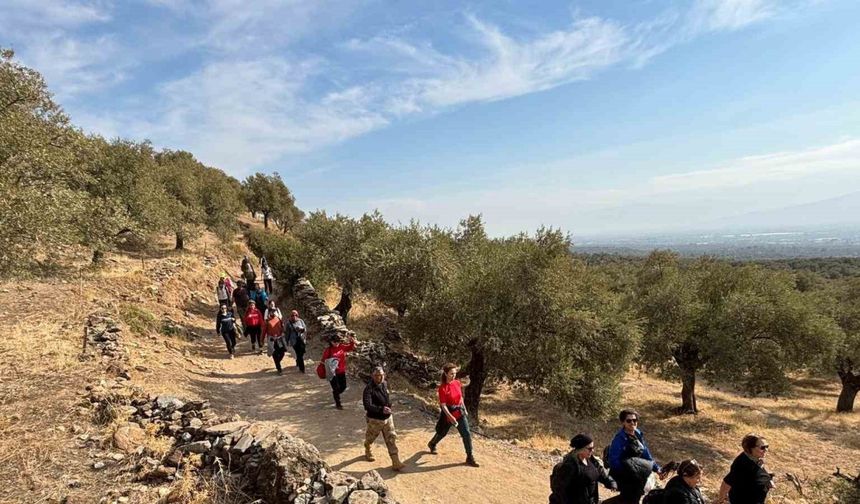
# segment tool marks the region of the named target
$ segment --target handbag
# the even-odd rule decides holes
[[[330,357],[324,361],[325,365],[326,377],[330,381],[335,377],[339,363],[339,359],[335,357]]]
[[[321,379],[325,379],[326,377],[326,373],[325,366],[324,362],[320,361],[317,366],[316,371],[317,376]]]

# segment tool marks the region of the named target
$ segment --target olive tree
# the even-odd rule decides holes
[[[270,175],[258,173],[248,177],[243,183],[245,203],[249,210],[254,214],[261,213],[264,219],[264,227],[268,230],[270,217],[274,219],[285,232],[302,219],[303,213],[296,207],[294,197],[277,172]]]
[[[379,213],[365,214],[358,220],[340,214],[330,217],[323,211],[312,212],[297,231],[298,236],[305,246],[310,248],[309,255],[319,258],[321,264],[337,282],[342,290],[340,300],[335,308],[346,322],[352,305],[353,291],[361,286],[366,278],[369,262],[370,244],[389,227]]]
[[[795,277],[790,274],[770,271],[752,265],[734,266],[726,262],[705,258],[683,266],[674,253],[656,251],[651,254],[640,270],[634,303],[643,322],[644,337],[640,357],[642,363],[682,382],[681,412],[698,412],[695,387],[697,378],[701,373],[713,380],[740,386],[751,392],[780,393],[786,389],[788,371],[821,365],[832,353],[839,331],[831,319],[818,311],[814,302],[795,289]]]
[[[609,292],[605,280],[597,277],[582,263],[573,259],[569,251],[570,241],[558,231],[542,229],[532,237],[523,235],[505,239],[488,239],[479,217],[469,217],[449,239],[449,253],[438,256],[446,262],[438,266],[441,276],[439,287],[430,291],[407,314],[404,321],[410,339],[420,342],[440,359],[468,362],[461,371],[470,378],[464,394],[464,401],[475,421],[479,420],[481,395],[486,381],[494,379],[516,380],[538,391],[547,392],[563,404],[576,407],[579,413],[599,415],[606,412],[617,397],[618,382],[636,348],[637,334],[635,324],[624,314],[618,299]]]
[[[837,403],[837,412],[853,412],[855,399],[860,389],[860,279],[854,278],[846,282],[840,287],[839,292],[837,319],[844,332],[844,337],[838,346],[835,355],[834,362],[842,387]]]

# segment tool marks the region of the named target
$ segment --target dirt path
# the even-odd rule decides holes
[[[364,412],[361,403],[362,384],[352,381],[343,397],[344,411],[335,410],[328,382],[317,378],[310,364],[306,376],[299,373],[289,355],[284,359],[285,371],[281,377],[276,374],[271,358],[250,353],[248,340],[240,341],[235,360],[226,359],[222,340],[210,333],[196,358],[204,359],[212,371],[193,374],[192,385],[219,410],[235,412],[248,419],[278,422],[294,434],[315,445],[332,468],[356,475],[375,468],[388,483],[396,498],[404,504],[458,502],[462,504],[515,503],[535,504],[547,501],[550,464],[543,460],[533,460],[516,448],[493,440],[478,438],[474,439],[474,451],[482,467],[473,468],[463,465],[465,457],[461,440],[454,430],[439,444],[439,455],[430,455],[426,445],[433,432],[433,422],[426,414],[403,405],[395,393],[393,397],[400,455],[408,467],[399,475],[389,469],[390,462],[381,435],[375,446],[376,462],[363,460]]]

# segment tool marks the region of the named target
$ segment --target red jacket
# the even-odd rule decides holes
[[[338,366],[336,372],[338,374],[346,373],[347,365],[347,352],[353,351],[355,348],[355,341],[351,341],[350,343],[344,344],[339,344],[332,346],[327,346],[323,353],[322,360],[324,361],[329,358],[338,358]]]
[[[249,305],[251,306],[245,314],[243,321],[246,327],[248,326],[255,327],[262,325],[262,315],[258,309],[253,305]]]

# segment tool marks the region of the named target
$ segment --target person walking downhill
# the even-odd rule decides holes
[[[225,306],[232,307],[232,302],[229,290],[225,281],[225,277],[222,276],[219,280],[215,290],[216,290],[216,296],[220,305]]]
[[[606,503],[631,504],[638,504],[645,492],[645,486],[652,472],[657,473],[660,479],[664,479],[677,463],[672,462],[664,469],[655,461],[644,439],[644,435],[639,428],[639,415],[636,410],[626,409],[619,412],[619,419],[621,427],[614,437],[608,449],[608,462],[611,475],[618,484],[620,495],[607,500]]]
[[[354,335],[350,334],[349,339],[347,343],[343,343],[338,340],[330,340],[329,345],[324,351],[321,359],[326,369],[326,376],[330,381],[336,408],[342,410],[341,395],[347,388],[347,380],[346,376],[347,366],[347,353],[355,349],[356,343]]]
[[[243,276],[245,280],[247,286],[253,286],[256,281],[256,273],[252,265],[247,256],[244,256],[240,268]]]
[[[234,358],[236,342],[236,323],[233,312],[227,306],[222,304],[219,308],[219,311],[216,318],[216,332],[221,335],[225,342],[231,359]]]
[[[249,293],[249,298],[257,307],[261,314],[265,312],[268,302],[268,295],[265,290],[261,288],[259,283],[253,283],[253,289]]]
[[[384,371],[380,365],[373,369],[371,379],[366,386],[363,392],[363,404],[366,414],[365,457],[367,461],[374,461],[375,459],[372,453],[372,445],[381,433],[389,453],[392,463],[391,469],[398,472],[406,466],[399,459],[396,442],[397,434],[395,428],[389,393]]]
[[[274,312],[279,319],[283,320],[283,316],[281,311],[276,305],[275,300],[270,298],[267,303],[266,308],[264,312],[264,320],[268,320],[270,312]]]
[[[280,310],[274,307],[274,302],[272,301],[272,308],[267,310],[265,322],[263,326],[263,335],[267,345],[267,353],[273,358],[278,375],[282,374],[281,362],[287,350],[287,345],[284,332],[284,328],[280,314]]]
[[[594,455],[594,441],[588,434],[578,434],[570,440],[571,451],[553,469],[550,480],[551,492],[549,499],[549,504],[598,504],[599,500],[598,482],[610,489],[617,490],[617,484],[611,477],[601,461]]]
[[[750,433],[743,438],[741,444],[743,450],[735,459],[730,467],[729,473],[724,477],[719,492],[717,504],[762,504],[766,501],[768,492],[774,487],[773,475],[764,468],[765,459],[769,450],[769,445],[763,437],[757,434]]]
[[[301,373],[305,373],[304,355],[306,350],[306,327],[305,323],[299,316],[298,311],[292,309],[286,328],[288,335],[288,344],[295,350],[296,364]]]
[[[265,290],[270,296],[273,291],[273,283],[275,279],[272,267],[270,267],[266,258],[262,256],[260,263],[261,273],[263,278]]]
[[[441,385],[437,388],[441,413],[435,427],[435,436],[427,443],[431,454],[437,454],[436,448],[438,444],[447,434],[452,425],[457,428],[462,438],[466,454],[466,464],[473,467],[480,467],[473,456],[472,443],[467,411],[463,399],[461,383],[455,378],[459,367],[452,363],[443,365],[441,376]]]
[[[250,340],[252,353],[257,346],[258,353],[262,354],[262,325],[263,321],[261,313],[253,303],[250,303],[243,319],[243,323],[245,328],[245,334]]]
[[[243,319],[249,304],[250,303],[249,292],[243,280],[239,279],[236,287],[233,292],[233,297],[240,319]]]

